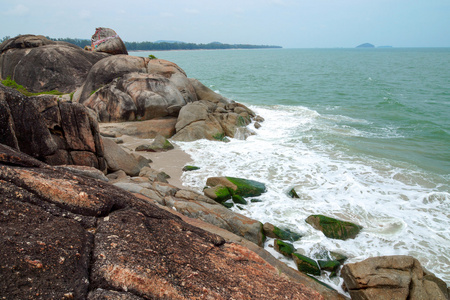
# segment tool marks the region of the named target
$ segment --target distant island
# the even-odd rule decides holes
[[[379,48],[393,48],[393,46],[385,45],[387,46],[377,46],[377,47],[370,43],[364,43],[362,44],[357,46],[356,48],[376,48],[374,47]]]
[[[362,44],[357,46],[356,48],[374,48],[376,47],[372,44],[368,43],[364,43]]]
[[[206,44],[201,43],[201,44],[181,42],[180,41],[164,40],[157,40],[159,41],[151,42],[146,41],[142,42],[129,42],[123,41],[128,51],[140,51],[175,50],[205,50],[228,49],[251,49],[274,48],[282,48],[281,46],[271,45],[261,45],[239,44],[226,44],[218,42],[213,42]],[[46,37],[49,39],[56,41],[62,41],[71,43],[83,48],[91,45],[91,41],[87,39],[59,38],[54,38]]]

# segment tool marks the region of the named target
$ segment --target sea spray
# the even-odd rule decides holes
[[[234,176],[265,182],[268,192],[258,197],[262,202],[250,203],[241,210],[233,207],[235,211],[262,222],[269,222],[281,228],[288,228],[304,236],[293,245],[309,257],[319,257],[320,253],[327,250],[344,254],[349,257],[348,262],[356,262],[372,256],[389,255],[410,255],[415,257],[428,269],[448,283],[450,279],[448,268],[450,257],[448,251],[450,232],[448,228],[450,195],[441,189],[445,183],[429,180],[434,177],[412,166],[351,151],[326,142],[323,136],[357,134],[362,133],[342,130],[338,131],[332,126],[323,126],[330,118],[323,119],[319,113],[308,108],[284,106],[264,107],[252,106],[254,110],[266,119],[257,134],[244,140],[231,139],[229,143],[216,142],[203,140],[180,144],[183,149],[192,156],[195,165],[201,166],[200,170],[184,174],[182,179],[185,185],[201,191],[208,177],[219,176]],[[327,238],[321,233],[305,223],[304,219],[313,214],[321,214],[358,224],[364,227],[361,233],[354,239],[344,241]],[[331,279],[325,274],[318,278],[340,289],[340,279]],[[292,186],[296,191],[299,199],[289,197],[287,193]],[[364,123],[364,120],[349,120],[355,123]],[[273,252],[266,242],[267,249]]]

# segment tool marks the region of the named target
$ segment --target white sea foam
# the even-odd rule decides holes
[[[234,176],[261,181],[267,185],[268,191],[258,198],[263,202],[248,204],[242,211],[237,208],[233,209],[252,218],[281,227],[288,227],[304,236],[293,245],[312,258],[325,249],[342,253],[350,258],[348,262],[356,262],[372,256],[387,255],[411,255],[417,258],[422,265],[450,284],[450,231],[449,227],[450,211],[450,195],[446,189],[439,189],[439,185],[422,172],[409,170],[385,160],[339,151],[325,139],[318,139],[316,130],[333,131],[332,126],[323,128],[323,117],[315,111],[304,107],[275,106],[271,107],[251,107],[266,120],[256,134],[245,141],[232,139],[228,144],[203,140],[187,143],[180,143],[181,148],[189,153],[200,170],[185,173],[182,178],[185,185],[202,190],[208,177],[215,176]],[[355,239],[344,241],[326,238],[321,232],[315,230],[304,221],[310,214],[322,214],[362,225],[364,229]],[[321,276],[323,280],[339,289],[339,280]],[[300,199],[289,198],[285,192],[294,187]],[[356,123],[363,123],[365,120],[349,120]]]

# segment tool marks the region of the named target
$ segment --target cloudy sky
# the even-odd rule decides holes
[[[126,41],[141,41],[174,40],[198,43],[206,43],[213,42],[281,45],[286,48],[317,48],[354,47],[362,43],[368,42],[378,46],[391,45],[395,47],[450,47],[450,0],[226,0],[130,0],[126,1],[82,0],[26,0],[20,1],[0,0],[0,37],[22,34],[40,34],[52,37],[65,37],[89,39],[98,26],[113,28]]]

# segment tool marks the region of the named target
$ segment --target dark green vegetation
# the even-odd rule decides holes
[[[14,88],[15,89],[23,94],[23,95],[28,96],[33,96],[45,94],[50,95],[61,95],[65,94],[56,90],[42,92],[36,93],[29,92],[24,86],[17,84],[14,80],[13,81],[9,75],[6,79],[1,81],[2,84],[8,87]]]
[[[207,50],[230,49],[250,49],[273,48],[282,48],[281,46],[271,45],[260,45],[238,44],[225,44],[218,42],[214,42],[206,44],[201,43],[199,44],[194,43],[176,42],[150,42],[146,41],[142,42],[127,42],[123,41],[128,51],[132,51],[171,50]],[[52,38],[47,36],[46,38],[54,41],[58,41],[67,42],[78,46],[82,48],[86,46],[91,46],[91,40],[87,39],[69,38]],[[0,41],[0,43],[10,38],[10,36],[4,36]]]

